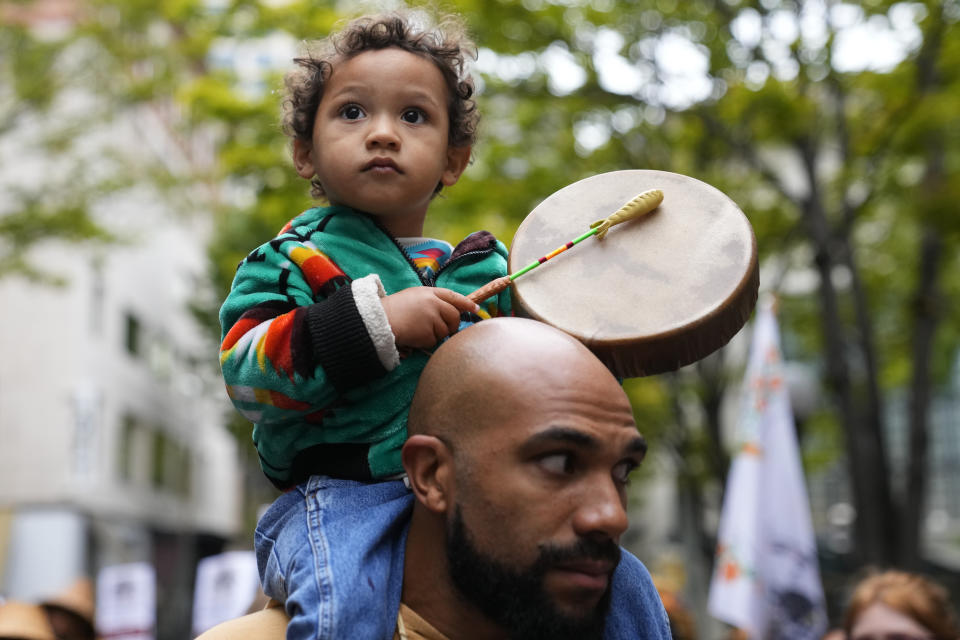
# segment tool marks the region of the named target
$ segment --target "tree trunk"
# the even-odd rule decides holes
[[[843,329],[838,296],[831,277],[836,263],[836,244],[824,211],[815,168],[816,162],[814,141],[807,140],[799,145],[811,191],[802,208],[805,226],[815,252],[815,265],[819,275],[820,318],[824,342],[828,388],[832,391],[838,407],[845,438],[852,493],[857,514],[855,525],[855,552],[861,562],[885,564],[892,560],[895,549],[891,536],[890,522],[895,522],[889,488],[882,434],[876,421],[868,422],[864,413],[858,410],[848,359],[851,347]],[[841,242],[844,246],[848,240],[844,237]]]
[[[704,416],[707,435],[710,442],[709,453],[709,462],[712,475],[721,487],[725,486],[730,459],[721,437],[721,422],[720,411],[723,397],[727,389],[723,369],[724,362],[723,348],[697,363],[696,368],[700,382],[700,390],[699,397]]]
[[[928,420],[931,397],[930,361],[935,333],[940,319],[938,281],[939,265],[943,251],[943,239],[936,229],[928,227],[924,230],[921,245],[918,291],[914,302],[914,325],[912,351],[913,375],[910,388],[909,413],[909,453],[902,534],[900,561],[906,568],[919,570],[922,527],[925,513],[928,470]]]
[[[931,370],[931,357],[935,336],[941,317],[940,309],[939,274],[944,245],[941,233],[933,224],[925,223],[922,230],[917,290],[913,300],[912,376],[909,401],[909,453],[905,494],[904,516],[901,520],[900,562],[908,568],[918,569],[921,561],[921,541],[925,511],[928,473],[928,453],[929,409],[932,393]],[[938,16],[932,16],[930,33],[925,34],[923,46],[917,58],[919,93],[926,97],[938,87],[941,79],[936,64],[942,43],[944,23],[944,7],[941,3]],[[928,141],[928,156],[921,197],[937,200],[937,194],[942,188],[945,161],[943,141],[938,135],[931,135]]]
[[[693,507],[680,516],[684,522],[680,533],[681,537],[688,539],[689,544],[700,549],[698,561],[702,560],[706,567],[712,567],[714,551],[712,540],[706,533],[703,524],[704,513],[701,480],[693,469],[697,464],[690,464],[696,454],[690,434],[691,430],[680,402],[681,388],[677,373],[667,376],[667,384],[676,425],[673,436],[669,441],[669,445],[675,458],[677,473],[677,484],[678,494],[685,505]]]
[[[897,527],[882,524],[898,522],[900,510],[893,496],[890,478],[890,466],[884,438],[884,406],[879,381],[879,368],[869,305],[849,236],[837,240],[842,246],[840,253],[842,263],[849,269],[851,280],[851,299],[853,304],[857,336],[856,343],[861,355],[864,371],[863,394],[858,412],[860,418],[853,428],[858,449],[851,452],[848,448],[848,455],[865,456],[867,468],[860,480],[867,483],[869,494],[863,498],[870,501],[870,508],[877,512],[871,516],[880,533],[880,547],[876,555],[866,556],[870,562],[885,564],[893,562],[899,552],[899,532]],[[857,504],[858,513],[863,509]],[[851,392],[855,392],[855,387],[851,386]]]

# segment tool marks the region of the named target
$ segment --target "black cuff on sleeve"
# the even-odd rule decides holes
[[[374,344],[369,335],[354,301],[352,288],[348,285],[342,287],[325,300],[310,306],[307,311],[307,323],[316,360],[323,368],[331,384],[341,393],[366,383],[387,373],[380,361]]]

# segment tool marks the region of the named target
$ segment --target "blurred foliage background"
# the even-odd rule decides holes
[[[431,7],[463,15],[480,49],[475,68],[483,121],[471,168],[432,207],[426,232],[455,242],[475,229],[488,228],[508,243],[522,218],[544,197],[578,179],[605,171],[642,167],[685,173],[716,186],[738,202],[755,227],[762,264],[762,289],[778,293],[787,359],[810,364],[816,372],[816,401],[797,416],[809,470],[844,461],[857,514],[854,553],[858,563],[921,565],[920,529],[926,496],[931,397],[946,384],[957,356],[960,129],[955,123],[960,101],[960,3],[951,0],[838,2],[831,0],[464,0]],[[8,18],[0,33],[0,144],[22,121],[93,86],[100,114],[127,109],[155,109],[181,144],[174,162],[99,159],[93,173],[73,139],[90,121],[58,121],[38,140],[58,161],[8,195],[0,225],[0,275],[55,278],[27,259],[29,248],[50,237],[97,242],[115,241],[94,215],[95,201],[114,190],[150,182],[185,215],[209,217],[216,232],[210,253],[210,286],[198,288],[196,309],[217,335],[216,312],[240,258],[311,204],[307,184],[292,171],[288,142],[278,129],[282,76],[301,43],[326,35],[347,16],[394,5],[271,0],[92,0],[71,4],[71,29],[41,34],[9,20],[21,3],[3,3]],[[704,488],[721,487],[729,461],[721,436],[724,393],[741,375],[723,351],[678,373],[627,382],[641,430],[676,461],[693,531],[705,556],[712,555],[712,534],[702,520]],[[886,431],[892,395],[902,398],[908,438],[905,467],[893,483]],[[249,426],[237,421],[238,438],[249,440]]]

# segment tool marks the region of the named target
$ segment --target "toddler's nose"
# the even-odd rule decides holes
[[[399,147],[400,141],[395,124],[388,116],[382,115],[371,119],[371,124],[367,139],[367,144],[368,148],[382,147],[387,148],[395,148]]]

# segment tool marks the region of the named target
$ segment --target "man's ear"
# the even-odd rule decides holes
[[[445,169],[441,177],[441,183],[445,186],[451,186],[456,183],[463,172],[469,163],[472,147],[470,146],[457,147],[453,146],[448,146],[447,151],[447,160]]]
[[[410,436],[404,445],[402,451],[402,463],[407,473],[411,488],[417,500],[429,510],[435,513],[445,513],[452,502],[452,481],[453,459],[449,448],[438,438],[421,434]]]
[[[315,175],[315,171],[312,156],[313,149],[310,143],[301,141],[300,139],[295,139],[293,145],[293,161],[298,174],[303,178],[310,179]]]

